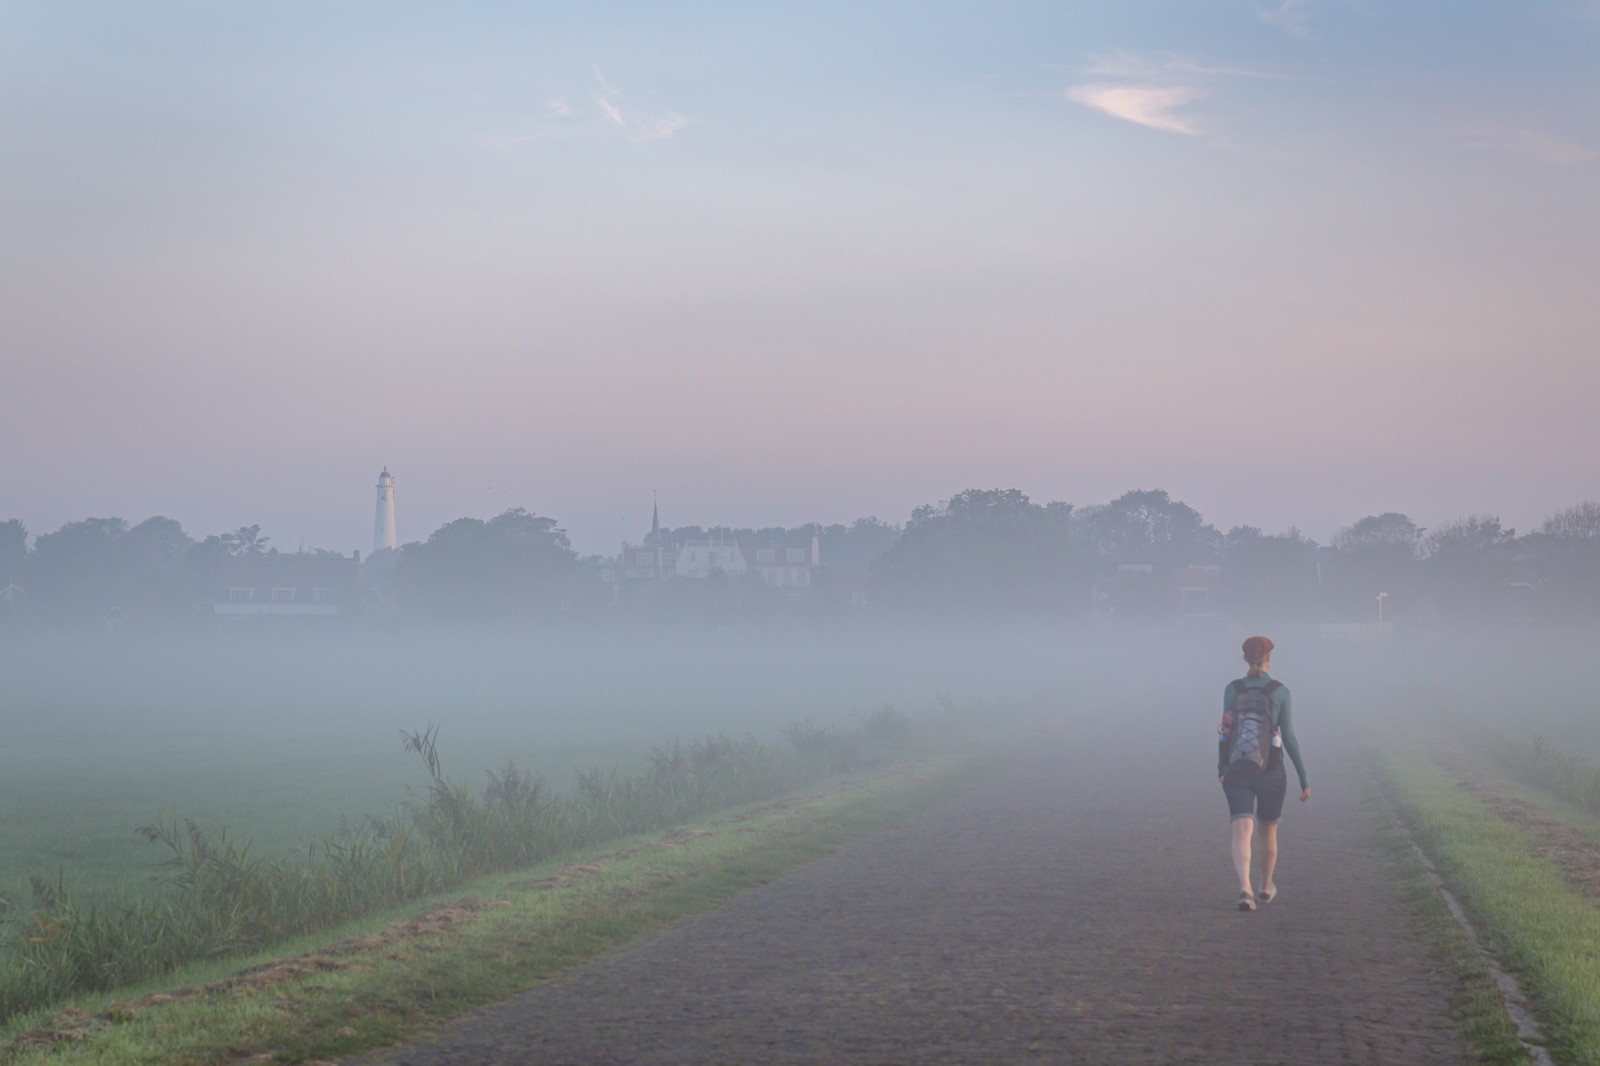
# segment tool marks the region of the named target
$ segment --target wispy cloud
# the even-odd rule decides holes
[[[632,102],[627,94],[596,66],[592,70],[592,82],[577,94],[576,104],[572,94],[562,93],[550,96],[542,106],[542,112],[547,119],[582,127],[620,132],[640,141],[669,140],[690,123],[689,118],[676,110],[647,107]],[[582,101],[586,95],[588,103]]]
[[[1081,72],[1086,81],[1067,88],[1066,96],[1069,100],[1117,118],[1160,131],[1195,136],[1206,133],[1204,126],[1187,108],[1211,97],[1219,82],[1247,79],[1277,79],[1285,75],[1259,69],[1207,62],[1178,55],[1148,56],[1120,50],[1090,55]]]
[[[1262,21],[1280,28],[1291,37],[1304,38],[1309,36],[1309,8],[1314,0],[1281,0],[1276,7],[1259,10],[1257,15]]]
[[[618,107],[609,100],[602,97],[598,97],[594,100],[607,119],[616,125],[626,127],[627,123]]]
[[[593,75],[602,92],[611,97],[617,97],[622,95],[619,91],[608,82],[597,64],[593,69]]]
[[[1473,151],[1495,152],[1516,155],[1556,164],[1571,164],[1591,161],[1600,156],[1596,149],[1540,130],[1514,127],[1489,125],[1465,125],[1457,129],[1457,140],[1460,147]]]
[[[1158,130],[1196,136],[1201,132],[1193,123],[1174,113],[1178,109],[1198,99],[1201,95],[1197,90],[1180,87],[1126,86],[1098,84],[1072,86],[1067,91],[1068,99],[1118,118]]]
[[[593,71],[597,92],[594,96],[594,101],[604,119],[611,124],[624,130],[639,140],[668,140],[690,122],[686,117],[675,111],[655,111],[638,108],[631,105],[624,111],[623,106],[628,96],[609,81],[596,66]]]

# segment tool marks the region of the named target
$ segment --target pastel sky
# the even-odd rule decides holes
[[[1219,526],[1297,527],[1319,539],[1367,514],[1402,509],[1424,526],[1487,511],[1522,531],[1600,488],[1600,2],[944,2],[648,3],[0,2],[0,512],[41,533],[88,515],[173,516],[195,536],[258,523],[278,547],[370,548],[374,481],[384,465],[395,474],[402,540],[421,539],[446,520],[519,506],[560,519],[582,552],[608,552],[647,529],[653,489],[667,524],[795,524],[876,515],[892,522],[965,488],[1018,487],[1040,501],[1103,502],[1133,488],[1165,488]]]

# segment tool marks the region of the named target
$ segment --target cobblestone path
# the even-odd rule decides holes
[[[1353,758],[1333,745],[1309,749],[1315,796],[1303,806],[1290,797],[1283,826],[1278,900],[1254,913],[1237,912],[1227,850],[1228,823],[1224,798],[1194,737],[1163,738],[1135,753],[1125,742],[1077,745],[1042,736],[1024,759],[980,789],[897,830],[867,838],[798,872],[457,1023],[426,1040],[358,1060],[365,1066],[434,1066],[499,1063],[1278,1063],[1313,1066],[1341,1063],[1458,1064],[1472,1060],[1449,1009],[1443,981],[1391,885],[1386,856],[1373,848]]]

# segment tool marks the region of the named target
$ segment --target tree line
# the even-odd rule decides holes
[[[0,619],[70,624],[96,620],[112,609],[146,618],[174,618],[192,615],[212,596],[227,567],[241,569],[278,555],[257,524],[194,540],[175,519],[157,515],[133,525],[120,518],[85,518],[29,540],[25,526],[15,518],[0,525]],[[337,554],[317,552],[307,555],[332,556]]]
[[[847,525],[751,528],[679,527],[662,533],[671,545],[720,537],[743,544],[806,546],[818,539],[822,563],[804,597],[765,587],[755,573],[653,582],[645,590],[603,580],[607,560],[579,557],[556,521],[516,507],[490,519],[460,518],[397,551],[379,552],[363,566],[337,552],[280,552],[256,525],[195,539],[164,515],[131,524],[119,518],[86,518],[31,539],[20,521],[0,522],[0,623],[12,626],[91,625],[110,611],[149,622],[209,618],[211,605],[237,587],[293,582],[312,568],[328,584],[346,616],[387,613],[419,619],[521,620],[626,617],[725,624],[864,611],[932,617],[1032,616],[1145,625],[1223,617],[1269,621],[1375,621],[1379,611],[1407,624],[1600,622],[1600,502],[1579,502],[1520,535],[1491,514],[1466,516],[1429,531],[1395,512],[1361,517],[1321,546],[1292,528],[1279,534],[1244,525],[1221,532],[1191,507],[1160,490],[1131,491],[1106,504],[1036,503],[1018,489],[972,490],[915,509],[904,526],[865,517]]]
[[[915,511],[898,541],[873,567],[875,590],[887,603],[932,610],[1064,613],[1085,610],[1100,617],[1147,623],[1212,615],[1277,621],[1376,621],[1381,608],[1389,618],[1427,627],[1455,623],[1600,622],[1600,503],[1583,502],[1550,517],[1537,530],[1519,536],[1492,515],[1465,516],[1428,531],[1403,514],[1391,512],[1360,518],[1320,545],[1293,529],[1274,534],[1246,524],[1221,532],[1188,505],[1159,490],[1131,491],[1105,505],[1035,504],[1017,490],[972,490]]]

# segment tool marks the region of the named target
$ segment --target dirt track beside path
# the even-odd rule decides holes
[[[1357,767],[1332,746],[1311,751],[1315,799],[1285,812],[1277,900],[1252,914],[1234,910],[1225,801],[1193,737],[1172,737],[1132,759],[1125,745],[1073,746],[1044,737],[1013,768],[972,794],[902,827],[861,841],[805,869],[443,1030],[432,1039],[357,1060],[364,1066],[459,1066],[495,1063],[1277,1063],[1316,1066],[1338,1063],[1459,1064],[1473,1059],[1451,1015],[1443,980],[1393,888],[1386,854],[1372,845],[1370,816],[1358,808]]]

